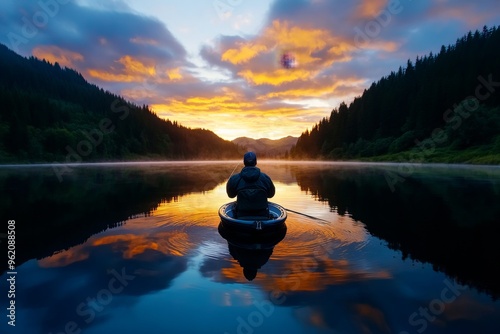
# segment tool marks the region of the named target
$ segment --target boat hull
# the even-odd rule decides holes
[[[255,232],[254,230],[246,230],[234,228],[228,228],[224,226],[222,222],[219,222],[218,231],[223,238],[227,240],[228,244],[234,247],[242,248],[252,250],[271,249],[284,239],[287,232],[287,227],[285,223],[281,228],[275,230]]]
[[[235,218],[234,210],[236,202],[231,202],[221,206],[219,210],[219,215],[221,219],[221,224],[228,229],[233,229],[255,233],[262,233],[282,230],[286,226],[285,222],[287,218],[287,213],[285,209],[276,203],[269,202],[269,217],[264,217],[252,216]]]

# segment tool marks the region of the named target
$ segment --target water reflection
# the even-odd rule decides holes
[[[65,175],[64,181],[60,182],[51,168],[0,168],[0,187],[4,194],[0,203],[0,212],[2,217],[12,217],[18,222],[16,242],[18,244],[16,258],[19,265],[32,258],[43,258],[65,249],[83,243],[91,236],[111,228],[120,226],[129,218],[147,217],[160,208],[162,203],[176,202],[183,195],[212,191],[218,184],[224,181],[231,170],[231,164],[222,164],[208,173],[200,173],[201,165],[189,163],[177,163],[157,166],[94,166],[73,168],[70,174]],[[208,199],[203,198],[192,207],[203,205]],[[0,268],[2,272],[6,270],[6,261],[1,261]],[[191,209],[191,213],[185,213],[189,217],[200,213]]]
[[[500,246],[498,239],[500,212],[500,169],[480,169],[451,167],[438,169],[430,167],[417,169],[414,173],[403,180],[393,192],[386,179],[388,172],[394,173],[398,169],[362,168],[337,168],[319,167],[320,175],[311,172],[311,166],[305,168],[293,167],[293,172],[302,190],[310,193],[320,201],[326,202],[331,208],[342,216],[348,216],[363,223],[371,234],[387,241],[389,247],[401,251],[404,258],[409,257],[419,261],[431,263],[436,270],[444,271],[461,282],[484,290],[497,299],[500,295],[500,286],[496,277],[491,275],[492,264],[500,263]],[[318,165],[313,171],[318,171]]]
[[[221,222],[218,228],[219,233],[228,243],[229,254],[236,260],[243,269],[243,274],[248,281],[252,281],[257,275],[258,270],[264,265],[266,264],[273,252],[274,247],[285,237],[287,231],[286,226],[280,230],[267,235],[261,235],[250,237],[246,235],[239,234],[238,231],[231,231],[224,227]]]
[[[268,240],[242,240],[219,230],[218,207],[227,201],[225,182],[236,164],[224,163],[210,165],[174,163],[150,167],[75,168],[61,184],[49,169],[0,170],[0,184],[6,195],[0,203],[1,215],[15,218],[17,223],[19,287],[18,305],[22,305],[22,318],[31,320],[20,325],[20,332],[33,333],[61,332],[69,321],[74,321],[84,333],[183,332],[234,333],[243,328],[264,333],[282,331],[289,333],[363,332],[380,333],[419,332],[425,319],[418,315],[411,324],[408,319],[415,312],[441,297],[445,288],[454,287],[455,295],[446,294],[446,308],[427,323],[426,333],[452,333],[471,332],[480,324],[484,332],[496,333],[499,327],[500,305],[488,298],[498,296],[498,282],[490,272],[498,262],[499,246],[495,244],[499,211],[495,204],[500,198],[500,176],[483,174],[466,177],[467,173],[421,171],[408,178],[392,193],[384,176],[386,168],[299,164],[281,165],[261,163],[263,169],[271,176],[278,190],[274,201],[288,208],[322,219],[321,221],[290,213],[284,234]],[[455,283],[453,278],[489,292],[485,295]],[[255,327],[255,312],[261,312],[262,324]],[[118,277],[123,280],[123,288],[109,283]],[[120,291],[106,300],[106,290]]]

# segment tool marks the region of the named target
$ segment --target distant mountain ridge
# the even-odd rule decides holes
[[[275,140],[270,139],[266,138],[254,139],[246,137],[240,137],[232,140],[232,142],[248,151],[254,151],[258,155],[262,157],[277,158],[287,158],[290,150],[297,143],[298,137],[288,136],[283,138]]]

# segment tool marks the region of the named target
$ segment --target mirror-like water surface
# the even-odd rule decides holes
[[[16,328],[7,325],[6,311],[1,326],[9,333],[309,333],[500,333],[500,288],[496,271],[500,262],[499,224],[500,218],[500,169],[496,167],[457,167],[308,163],[260,162],[258,166],[272,178],[276,187],[276,195],[271,201],[318,219],[289,212],[286,234],[260,242],[219,234],[218,207],[230,201],[225,192],[225,182],[238,162],[192,162],[184,163],[73,166],[59,181],[51,167],[0,168],[1,218],[16,221]],[[2,260],[1,295],[7,293],[7,262]],[[2,309],[6,310],[9,301],[2,296]]]

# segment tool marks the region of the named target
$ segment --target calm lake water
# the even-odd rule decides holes
[[[500,333],[500,281],[497,273],[500,262],[500,167],[429,166],[259,162],[259,167],[272,178],[276,186],[276,196],[271,200],[287,208],[316,218],[289,212],[286,233],[273,239],[250,241],[219,233],[218,207],[230,201],[225,192],[225,182],[238,162],[190,162],[183,163],[71,166],[58,178],[52,167],[0,167],[0,215],[4,222],[15,219],[16,237],[15,327],[7,326],[8,289],[7,259],[4,255],[1,265],[1,333],[231,333]]]

